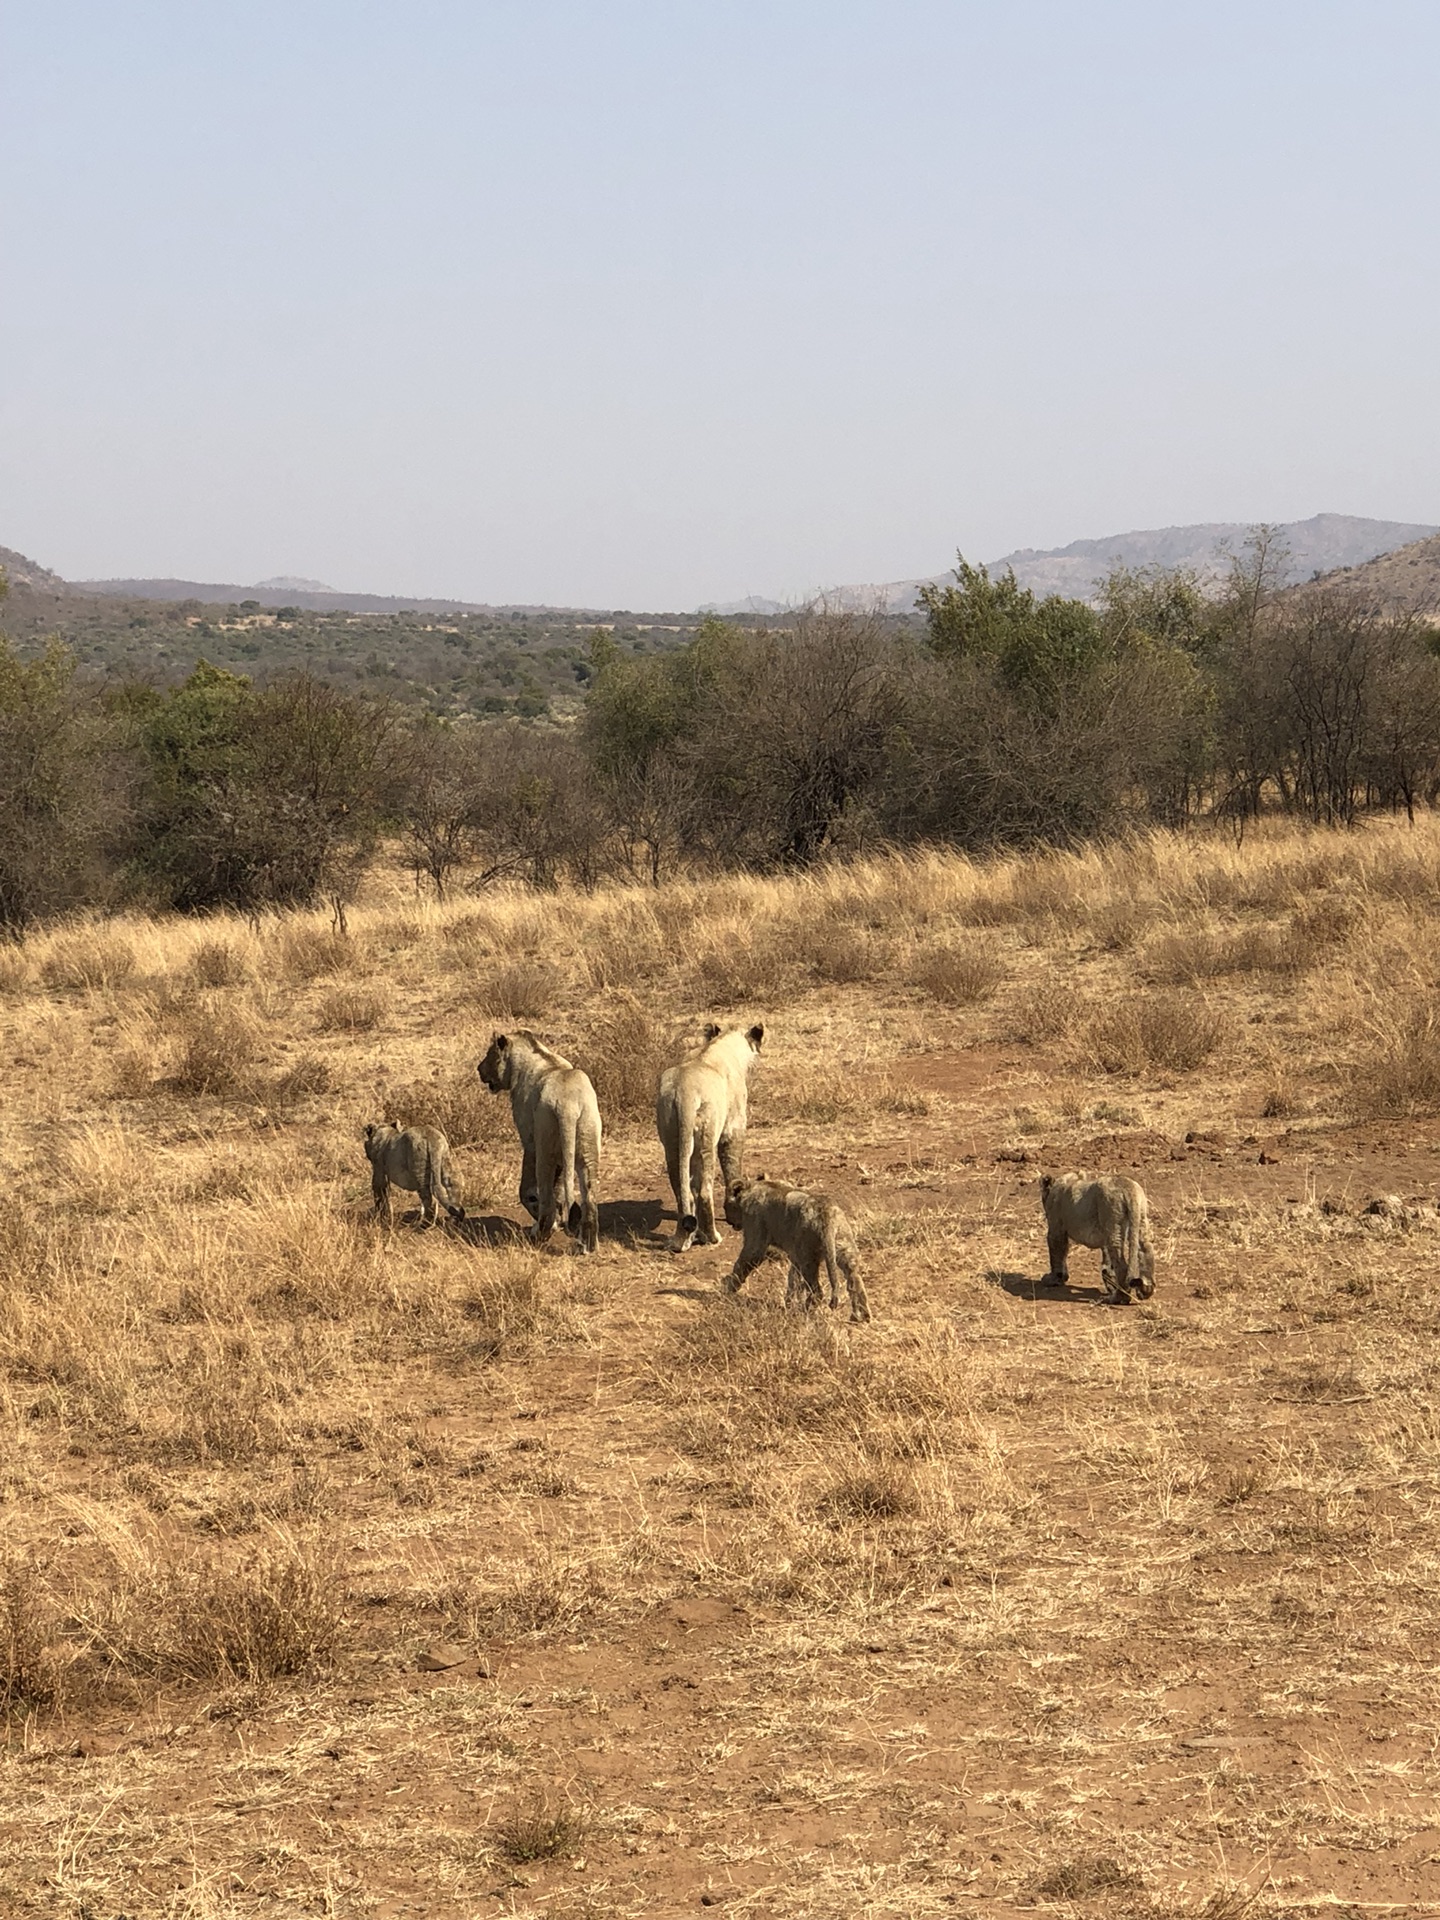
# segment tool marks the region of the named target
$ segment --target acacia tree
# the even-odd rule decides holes
[[[142,859],[147,870],[181,910],[306,904],[328,896],[340,912],[374,851],[381,823],[399,803],[406,743],[398,710],[388,703],[355,698],[307,675],[288,676],[262,688],[201,661],[186,682],[167,696],[153,694],[140,728],[149,770]]]

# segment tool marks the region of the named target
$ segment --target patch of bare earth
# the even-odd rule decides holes
[[[509,894],[435,909],[378,885],[338,943],[323,924],[123,922],[31,938],[0,972],[0,1164],[0,1911],[18,1916],[537,1915],[1069,1913],[1150,1918],[1440,1910],[1436,1748],[1440,1084],[1427,1079],[1440,926],[1440,832],[1432,822],[1335,838],[1280,833],[976,866],[947,857],[874,862],[800,881],[739,880],[549,900]],[[705,1022],[761,1015],[769,1034],[753,1083],[748,1166],[834,1191],[858,1224],[876,1323],[785,1311],[781,1265],[721,1298],[735,1243],[671,1258],[670,1203],[646,1109],[651,1071]],[[524,1243],[509,1115],[472,1073],[490,1029],[523,999],[526,1023],[594,1069],[610,1100],[599,1256]],[[1156,1213],[1159,1290],[1148,1305],[1103,1309],[1096,1254],[1076,1253],[1069,1289],[1046,1288],[1037,1174],[1070,1167],[1136,1172]],[[359,1129],[396,1114],[447,1128],[471,1216],[462,1230],[375,1226]]]

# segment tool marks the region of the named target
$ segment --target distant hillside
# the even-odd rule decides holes
[[[1326,578],[1350,587],[1380,609],[1416,611],[1434,616],[1440,609],[1440,534],[1398,548],[1360,565],[1345,567]]]
[[[88,671],[168,685],[191,671],[198,659],[260,679],[295,669],[441,715],[561,715],[576,711],[591,673],[592,634],[603,627],[626,652],[659,651],[681,644],[694,633],[695,617],[519,607],[486,607],[448,600],[347,594],[285,575],[251,587],[169,580],[70,583],[21,554],[0,548],[11,590],[0,612],[0,627],[26,655],[35,653],[52,634],[63,639]]]
[[[428,597],[381,596],[330,589],[314,582],[274,579],[248,586],[229,583],[211,583],[169,578],[126,578],[68,582],[68,590],[77,594],[166,602],[191,601],[207,605],[241,605],[248,601],[265,608],[292,606],[314,611],[382,613],[409,611],[439,613],[493,610],[478,603]]]
[[[19,587],[51,592],[65,592],[66,584],[61,577],[16,551],[0,546],[0,564],[12,589]]]
[[[994,563],[991,572],[1012,567],[1019,582],[1040,594],[1059,593],[1088,599],[1114,566],[1192,568],[1204,578],[1217,580],[1227,572],[1231,555],[1241,553],[1251,528],[1241,523],[1201,523],[1195,525],[1123,534],[1044,551],[1018,550]],[[1280,524],[1276,530],[1290,554],[1290,578],[1297,582],[1341,568],[1351,568],[1440,531],[1437,527],[1322,513],[1302,521]]]
[[[1047,550],[1019,549],[987,563],[992,576],[1012,568],[1019,583],[1038,594],[1090,599],[1114,566],[1191,568],[1208,581],[1223,578],[1231,555],[1241,552],[1252,528],[1246,523],[1199,523],[1185,526],[1128,532]],[[1276,529],[1290,552],[1290,578],[1297,582],[1341,568],[1353,568],[1440,531],[1435,526],[1323,513],[1302,521],[1281,524]],[[881,606],[893,613],[911,612],[920,586],[949,579],[949,572],[924,579],[840,586],[818,596],[841,608]],[[784,612],[782,602],[754,597],[701,610],[739,616]]]

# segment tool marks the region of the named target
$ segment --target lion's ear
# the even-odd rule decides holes
[[[714,1022],[707,1022],[703,1030],[703,1037],[706,1044],[710,1043],[720,1036],[723,1030],[720,1025]]]
[[[1053,1184],[1053,1176],[1047,1173],[1041,1176],[1040,1184],[1042,1197],[1048,1194]]]
[[[377,1130],[375,1123],[366,1123],[363,1130],[363,1134],[366,1141],[372,1140]]]
[[[497,1050],[504,1051],[509,1049],[511,1043],[508,1035],[500,1033],[496,1033],[493,1040],[493,1045]]]
[[[753,1049],[757,1051],[761,1048],[764,1039],[765,1029],[762,1023],[757,1023],[747,1032],[747,1037]]]

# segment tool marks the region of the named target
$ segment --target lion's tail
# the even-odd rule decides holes
[[[691,1168],[698,1135],[703,1137],[704,1127],[701,1115],[701,1102],[695,1095],[682,1092],[677,1102],[677,1193],[683,1196],[683,1206],[678,1223],[681,1234],[694,1234],[698,1229],[698,1219],[693,1210],[695,1198],[691,1175]]]
[[[1139,1273],[1143,1218],[1143,1202],[1127,1196],[1122,1227],[1122,1249],[1125,1260],[1127,1284],[1133,1285]]]

